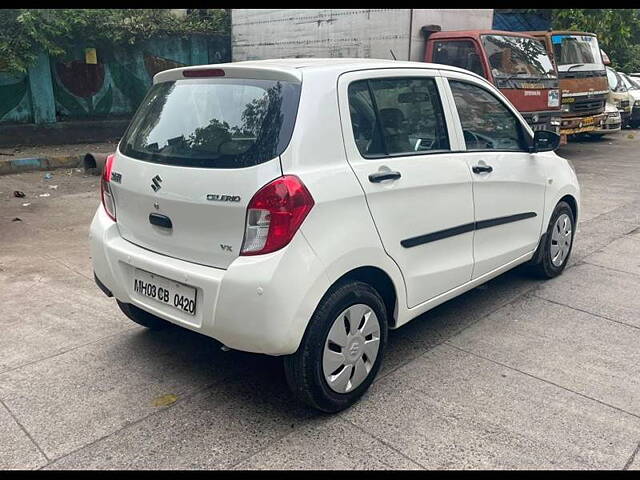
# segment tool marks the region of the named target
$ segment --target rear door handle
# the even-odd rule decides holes
[[[149,222],[153,225],[169,229],[172,229],[172,221],[168,216],[156,213],[151,213],[149,216]]]
[[[375,183],[379,183],[385,180],[396,180],[401,178],[401,173],[396,171],[383,171],[379,172],[373,173],[368,176],[370,182]]]
[[[488,172],[492,172],[493,170],[492,166],[488,165],[476,165],[472,167],[472,169],[473,173],[480,174],[478,173]]]

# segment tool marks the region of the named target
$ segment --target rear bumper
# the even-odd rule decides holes
[[[306,328],[307,323],[327,285],[323,267],[301,234],[296,235],[290,244],[282,250],[261,256],[239,257],[225,270],[196,264],[158,254],[124,240],[120,235],[117,224],[110,219],[100,206],[94,217],[90,231],[91,252],[94,271],[103,291],[107,290],[121,302],[130,303],[165,320],[216,339],[232,349],[274,355],[290,354],[296,351]],[[133,291],[133,279],[136,268],[186,284],[196,288],[196,315],[192,316]]]

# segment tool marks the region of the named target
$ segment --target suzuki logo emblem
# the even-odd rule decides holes
[[[155,175],[157,176],[153,177],[151,187],[155,193],[156,192],[161,188],[161,185],[160,185],[162,181],[161,177],[159,175]]]

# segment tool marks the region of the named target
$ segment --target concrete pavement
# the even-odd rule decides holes
[[[96,178],[57,170],[49,181],[38,172],[0,177],[0,384],[0,468],[242,468],[320,468],[407,469],[440,468],[640,469],[640,187],[640,141],[624,133],[616,137],[570,144],[558,152],[573,161],[582,185],[583,209],[571,263],[563,275],[549,282],[533,280],[518,268],[443,305],[391,334],[385,361],[377,381],[359,404],[336,416],[318,414],[296,403],[287,390],[280,359],[236,352],[222,352],[216,342],[177,327],[153,333],[130,322],[93,284],[87,240],[88,225],[99,202]],[[23,190],[28,197],[12,198],[12,190]]]

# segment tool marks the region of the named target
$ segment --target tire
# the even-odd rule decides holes
[[[119,307],[124,314],[131,320],[140,325],[153,330],[158,330],[167,326],[168,322],[133,305],[116,300]]]
[[[575,221],[573,212],[567,202],[561,201],[556,206],[551,217],[546,233],[539,246],[529,266],[533,274],[538,277],[549,279],[560,275],[566,266],[571,253],[575,231]],[[563,227],[565,217],[570,222],[569,227],[570,231],[570,235],[569,239],[563,234],[567,231]],[[562,253],[562,258],[553,256],[558,251],[555,247],[554,243],[558,244]],[[554,229],[558,230],[554,237]],[[568,239],[568,245],[565,243]],[[558,222],[561,217],[560,224]]]
[[[345,281],[338,284],[328,291],[312,316],[297,352],[284,358],[284,366],[287,382],[294,395],[301,401],[318,410],[329,413],[335,413],[352,405],[365,393],[374,379],[380,367],[387,341],[388,313],[380,294],[368,284],[358,281]],[[378,338],[375,360],[371,360],[376,334]],[[337,365],[334,375],[326,376],[325,371],[332,369]],[[347,333],[348,325],[352,330]],[[332,386],[329,379],[334,379]],[[348,374],[349,379],[344,386]]]

